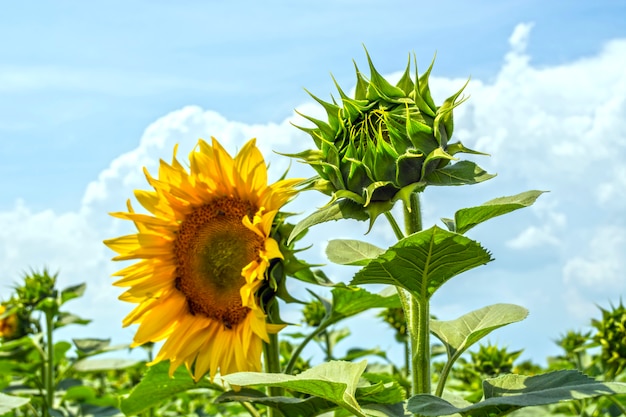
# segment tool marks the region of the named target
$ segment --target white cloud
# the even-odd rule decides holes
[[[507,215],[498,228],[481,227],[498,245],[489,248],[497,256],[515,251],[519,259],[530,253],[521,250],[541,249],[542,261],[557,266],[551,269],[534,268],[535,258],[524,259],[509,276],[497,277],[499,284],[477,292],[471,303],[498,302],[498,295],[515,296],[525,305],[536,305],[538,290],[547,287],[555,294],[572,294],[572,301],[555,297],[552,308],[566,311],[573,304],[587,308],[623,292],[623,278],[626,226],[621,214],[626,200],[626,172],[623,167],[626,154],[626,78],[622,64],[626,58],[626,39],[608,42],[598,54],[557,66],[535,67],[526,52],[532,25],[519,25],[510,38],[511,48],[497,77],[492,81],[472,80],[467,90],[471,97],[455,114],[456,137],[472,148],[491,153],[492,158],[471,158],[499,176],[483,185],[463,189],[433,190],[424,197],[425,217],[432,219],[451,215],[455,209],[533,188],[549,190],[532,209],[527,209],[522,222],[516,220],[517,213]],[[217,112],[189,106],[166,115],[147,127],[136,149],[118,157],[90,183],[75,210],[65,213],[49,211],[34,212],[24,203],[18,203],[12,210],[0,213],[0,265],[7,284],[17,279],[23,270],[41,265],[61,270],[61,277],[69,283],[88,281],[88,303],[80,304],[84,315],[94,317],[98,326],[113,330],[129,306],[112,299],[120,292],[110,285],[110,273],[119,267],[108,260],[112,255],[101,243],[102,239],[130,231],[130,226],[107,216],[106,212],[121,210],[135,188],[147,188],[141,167],[145,166],[155,174],[158,158],[169,159],[174,145],[179,142],[179,157],[183,160],[199,138],[217,137],[232,154],[250,137],[257,137],[259,146],[271,162],[274,178],[282,173],[290,162],[271,151],[296,152],[311,146],[310,139],[289,123],[304,124],[303,120],[290,114],[282,123],[249,125],[226,119]],[[366,227],[335,223],[315,227],[305,241],[318,246],[305,254],[316,256],[327,239],[350,235],[385,246],[392,236],[382,220],[369,235],[363,236]],[[465,80],[432,77],[433,95],[440,101],[464,84]],[[567,326],[576,326],[586,317],[565,317],[559,323],[536,319],[532,326],[552,326],[549,333],[557,334]],[[309,193],[296,199],[293,211],[307,211],[326,202],[325,197]],[[507,265],[499,264],[497,270],[485,268],[483,283],[497,282],[490,274],[506,274]],[[323,116],[322,108],[310,102],[299,107],[306,115]],[[308,176],[313,171],[294,162],[291,175]],[[333,275],[343,280],[351,278],[344,268],[330,267]],[[466,300],[460,295],[441,306],[465,304]],[[562,270],[562,276],[545,276],[541,271]],[[539,354],[544,350],[529,350]]]
[[[624,258],[626,251],[626,228],[620,227],[599,227],[594,230],[591,239],[586,243],[580,242],[584,252],[566,261],[563,270],[563,278],[565,283],[574,286],[583,292],[602,293],[608,294],[624,290],[625,277],[624,272],[626,265]]]

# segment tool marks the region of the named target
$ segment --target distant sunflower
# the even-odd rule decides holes
[[[189,156],[189,172],[176,160],[176,147],[171,165],[161,161],[157,180],[144,169],[147,180],[155,191],[135,191],[136,200],[152,215],[136,213],[128,201],[128,212],[112,213],[115,217],[133,221],[138,233],[104,241],[106,245],[119,254],[113,260],[140,260],[113,275],[121,277],[114,285],[130,288],[120,296],[120,300],[140,304],[123,320],[123,325],[139,324],[132,346],[166,340],[152,364],[170,359],[170,375],[184,363],[196,381],[209,372],[212,380],[218,371],[223,375],[239,371],[261,371],[262,341],[268,341],[268,334],[279,331],[281,326],[268,323],[255,295],[263,281],[271,259],[282,258],[277,242],[270,236],[273,220],[278,211],[296,192],[294,186],[300,179],[286,179],[268,186],[266,163],[252,138],[233,159],[213,137],[212,146],[201,139]]]
[[[8,340],[14,339],[18,332],[19,323],[18,318],[16,314],[6,314],[7,310],[5,305],[0,305],[0,338]]]

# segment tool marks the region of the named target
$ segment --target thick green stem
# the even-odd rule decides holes
[[[411,295],[410,303],[409,314],[405,313],[407,317],[407,325],[411,342],[411,360],[412,390],[413,394],[431,394],[430,349],[430,345],[429,322],[430,318],[429,305],[429,298],[422,299]],[[419,196],[416,192],[410,195],[410,206],[405,208],[405,225],[407,236],[422,230],[422,223]]]
[[[44,386],[46,393],[46,404],[47,406],[44,415],[49,415],[49,411],[53,406],[55,388],[54,385],[54,347],[53,340],[54,314],[50,311],[45,311],[46,327],[46,351],[47,355],[46,364],[46,369],[44,381]]]
[[[273,333],[268,334],[269,339],[269,343],[263,343],[265,372],[270,373],[281,373],[280,364],[280,355],[279,351],[280,345],[278,335],[279,334]],[[280,387],[268,387],[268,395],[271,397],[280,396],[284,395],[284,389]],[[281,412],[271,407],[267,407],[267,413],[268,417],[273,417],[282,416]],[[274,302],[273,307],[278,310],[278,304]]]
[[[417,232],[422,230],[422,226],[421,209],[420,205],[419,196],[416,192],[410,195],[410,206],[408,207],[405,206],[405,225],[406,233],[410,235]]]
[[[413,394],[431,394],[430,381],[430,357],[429,334],[429,300],[420,300],[413,296],[412,301],[412,310],[413,310],[411,327],[414,332],[411,339],[412,343],[412,372]]]

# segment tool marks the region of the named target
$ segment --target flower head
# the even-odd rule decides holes
[[[18,337],[19,325],[19,320],[17,314],[13,312],[7,311],[7,307],[4,305],[0,305],[0,339],[12,340]]]
[[[428,83],[432,66],[421,76],[412,77],[410,59],[404,74],[395,86],[390,83],[377,72],[368,54],[368,60],[371,74],[369,80],[356,68],[357,81],[354,98],[348,97],[337,84],[341,101],[326,102],[312,95],[325,109],[329,120],[325,121],[302,115],[315,124],[314,128],[301,128],[311,136],[317,148],[293,155],[314,168],[318,175],[311,180],[311,187],[332,196],[333,200],[346,199],[353,201],[367,212],[372,223],[378,215],[391,209],[395,201],[402,199],[408,205],[410,193],[422,191],[427,185],[456,185],[480,182],[492,177],[474,164],[464,160],[450,166],[457,153],[480,153],[466,148],[460,142],[450,143],[453,132],[453,109],[465,100],[459,98],[465,86],[438,106],[433,102]]]
[[[250,140],[233,159],[216,140],[209,144],[201,139],[189,156],[189,171],[176,160],[176,148],[171,164],[161,161],[157,179],[145,171],[146,178],[155,191],[135,191],[136,200],[151,214],[136,213],[129,201],[128,212],[112,213],[115,217],[133,221],[138,233],[105,241],[106,245],[119,254],[113,260],[139,260],[114,275],[122,278],[114,284],[128,289],[120,296],[121,300],[139,304],[123,321],[124,326],[139,324],[132,346],[165,340],[153,363],[170,359],[170,374],[184,363],[196,381],[209,371],[212,380],[218,371],[223,375],[238,371],[259,371],[262,342],[268,340],[268,333],[277,332],[282,326],[267,323],[264,311],[260,308],[256,294],[264,279],[271,260],[282,256],[277,243],[270,235],[274,218],[278,211],[296,192],[294,186],[300,179],[285,179],[268,186],[266,164],[254,141]]]

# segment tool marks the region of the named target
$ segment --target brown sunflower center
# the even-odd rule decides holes
[[[262,238],[242,224],[243,217],[247,216],[251,219],[257,210],[251,203],[231,198],[221,198],[194,209],[181,223],[178,234],[174,242],[174,251],[176,266],[176,288],[184,294],[191,314],[205,316],[220,322],[228,329],[244,320],[250,309],[242,306],[240,289],[245,283],[245,279],[242,275],[242,269],[248,264],[258,258],[264,242]]]

